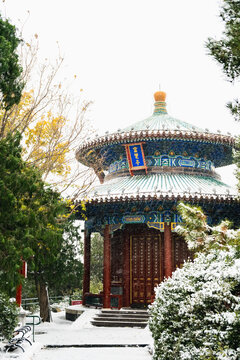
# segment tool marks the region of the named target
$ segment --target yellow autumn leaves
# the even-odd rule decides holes
[[[50,110],[38,118],[38,114],[34,110],[35,106],[34,101],[34,91],[33,90],[24,93],[19,104],[12,107],[10,111],[6,113],[4,110],[0,110],[0,125],[3,131],[2,137],[5,137],[8,132],[12,132],[19,131],[23,136],[23,151],[27,162],[38,167],[43,174],[47,175],[50,173],[65,176],[70,173],[71,167],[67,161],[66,157],[69,152],[69,142],[65,135],[65,128],[68,121],[63,115],[55,116]]]
[[[65,176],[70,172],[71,168],[66,160],[66,156],[69,151],[69,143],[64,136],[64,130],[67,120],[64,116],[55,116],[50,112],[45,113],[47,114],[41,116],[40,120],[35,123],[33,127],[27,129],[25,133],[25,144],[29,151],[28,162],[36,164],[42,173],[46,174],[50,173]]]

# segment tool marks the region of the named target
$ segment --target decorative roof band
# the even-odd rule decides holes
[[[81,145],[76,152],[77,153],[82,150],[85,149],[116,143],[126,143],[129,141],[143,141],[148,139],[152,140],[157,139],[162,139],[167,138],[183,140],[204,141],[211,143],[219,143],[226,144],[230,146],[234,146],[235,142],[235,138],[231,136],[225,135],[206,133],[199,133],[195,131],[177,130],[149,130],[138,131],[132,131],[119,134],[114,133],[107,136],[103,136],[96,139],[91,140]]]
[[[151,194],[131,195],[130,196],[126,195],[116,195],[108,196],[104,195],[96,196],[92,198],[84,200],[88,203],[106,203],[131,201],[156,200],[161,200],[165,199],[177,201],[184,200],[188,201],[195,200],[204,200],[208,202],[216,201],[232,203],[239,203],[239,199],[236,195],[214,194],[200,194],[202,193],[196,194],[178,193],[174,193],[165,191],[165,195],[163,191],[160,195],[155,194]]]
[[[166,102],[160,101],[156,101],[154,104],[155,108],[154,110],[154,114],[160,114],[158,113],[167,114],[166,106]]]

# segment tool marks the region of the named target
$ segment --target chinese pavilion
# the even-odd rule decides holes
[[[117,298],[118,307],[144,306],[152,302],[154,295],[154,287],[166,278],[190,256],[185,241],[174,230],[181,219],[176,209],[177,203],[181,201],[202,206],[211,224],[217,223],[225,217],[238,224],[239,203],[236,190],[223,183],[214,168],[232,164],[232,148],[235,140],[230,134],[212,133],[174,118],[168,115],[165,102],[166,94],[160,91],[155,93],[155,108],[152,116],[111,134],[107,133],[83,144],[76,153],[77,160],[85,165],[94,169],[100,181],[87,196],[84,248],[84,270],[83,295],[89,294],[90,278],[91,232],[99,232],[103,235],[104,247],[103,291],[101,295],[104,308],[110,308]]]

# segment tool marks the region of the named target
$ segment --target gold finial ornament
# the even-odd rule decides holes
[[[154,114],[167,114],[166,105],[165,98],[166,100],[166,93],[162,91],[158,91],[154,93],[155,102],[154,107],[155,105]]]
[[[158,91],[154,93],[154,97],[156,102],[165,102],[166,97],[166,93],[162,91]]]

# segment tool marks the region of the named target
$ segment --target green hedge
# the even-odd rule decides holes
[[[0,294],[0,337],[8,339],[12,337],[13,331],[16,326],[18,322],[18,311],[15,303],[11,303],[9,299],[5,294],[1,293]]]

